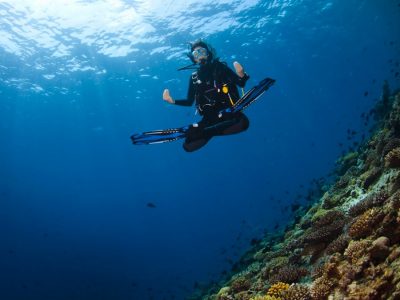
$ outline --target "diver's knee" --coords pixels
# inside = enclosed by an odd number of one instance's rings
[[[210,138],[202,138],[197,140],[191,141],[185,141],[183,145],[183,149],[187,152],[193,152],[199,149],[205,145],[206,145]]]
[[[196,150],[198,150],[194,148],[189,146],[189,144],[185,143],[183,144],[183,148],[185,152],[190,152],[188,153],[193,152]]]
[[[250,124],[250,122],[248,118],[246,117],[248,116],[244,116],[243,121],[243,129],[244,131],[248,129]]]

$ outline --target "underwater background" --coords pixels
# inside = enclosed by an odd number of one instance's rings
[[[381,97],[384,81],[393,89],[400,87],[400,1],[313,1],[309,0],[271,1],[244,0],[240,1],[155,1],[0,0],[0,299],[186,299],[196,290],[226,276],[244,252],[267,232],[273,233],[283,229],[292,218],[297,206],[313,203],[323,185],[333,180],[330,175],[339,156],[357,147],[361,141],[369,136],[373,120],[365,117]],[[194,153],[183,152],[181,141],[151,146],[133,146],[129,138],[132,133],[183,126],[198,121],[194,108],[173,106],[162,101],[162,91],[168,87],[175,98],[185,98],[191,71],[176,71],[190,62],[186,56],[188,43],[202,37],[216,48],[219,58],[232,66],[233,61],[239,61],[250,76],[246,89],[268,76],[276,79],[276,84],[245,112],[250,120],[250,129],[238,135],[214,138],[202,149]]]

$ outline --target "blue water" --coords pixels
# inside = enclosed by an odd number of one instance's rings
[[[61,0],[45,1],[0,0],[0,299],[12,300],[17,299],[183,299],[193,292],[194,286],[216,281],[250,246],[250,240],[282,229],[292,217],[290,204],[308,202],[296,196],[307,194],[313,179],[326,176],[333,168],[336,159],[369,131],[360,115],[370,110],[379,99],[384,80],[388,80],[392,89],[400,88],[400,1],[320,1],[302,0],[182,1]],[[187,43],[203,37],[216,48],[220,58],[231,66],[234,60],[239,61],[251,77],[247,89],[266,76],[277,79],[276,85],[245,112],[250,119],[250,130],[239,135],[212,139],[207,146],[194,153],[184,153],[180,141],[161,145],[132,146],[128,137],[135,132],[183,126],[198,121],[194,108],[172,106],[162,101],[162,89],[169,88],[174,98],[185,98],[190,72],[175,69],[190,63],[186,56]],[[348,139],[348,129],[358,132],[353,139]]]

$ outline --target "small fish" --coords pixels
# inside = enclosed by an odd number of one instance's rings
[[[148,204],[147,202],[147,207],[152,208],[156,208],[156,205],[154,203],[150,202]]]
[[[369,93],[367,92],[369,91],[365,91],[364,93],[364,97],[367,97]]]

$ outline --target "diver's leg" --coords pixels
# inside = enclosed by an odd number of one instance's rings
[[[227,115],[223,117],[217,122],[207,126],[204,130],[206,133],[215,136],[235,134],[246,130],[249,126],[249,121],[247,117],[243,113],[239,112],[232,115]]]
[[[191,152],[195,151],[199,149],[208,143],[208,142],[212,137],[212,135],[205,133],[204,128],[204,122],[200,122],[195,126],[191,125],[188,131],[187,137],[184,142],[183,147],[186,152]]]
[[[184,150],[187,152],[193,152],[197,150],[206,145],[211,138],[211,137],[207,138],[203,138],[195,140],[194,140],[190,142],[185,141],[183,145]]]
[[[249,119],[244,114],[240,112],[236,118],[235,116],[235,123],[228,127],[223,130],[222,131],[222,135],[226,135],[239,133],[248,129],[249,125]]]

